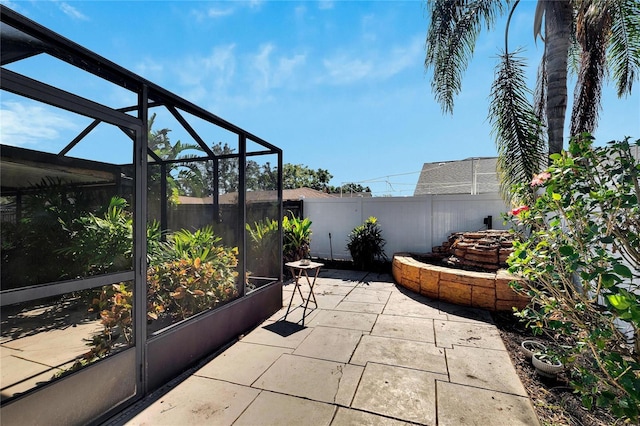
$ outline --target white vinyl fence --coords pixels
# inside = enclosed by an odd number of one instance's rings
[[[312,220],[311,257],[346,260],[351,258],[346,246],[349,233],[357,226],[362,224],[370,216],[376,217],[382,230],[382,236],[386,240],[385,253],[390,259],[396,252],[431,252],[432,247],[442,244],[452,232],[487,229],[484,220],[487,216],[492,216],[492,229],[506,229],[501,215],[509,210],[498,194],[482,194],[476,195],[459,194],[455,195],[428,195],[413,197],[336,198],[304,199],[304,216]]]

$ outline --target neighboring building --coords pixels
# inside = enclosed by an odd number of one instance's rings
[[[283,201],[295,201],[302,200],[306,198],[335,198],[337,194],[331,194],[305,187],[306,188],[286,189],[283,190]],[[246,196],[246,202],[272,201],[277,199],[277,195],[275,191],[247,191]],[[179,204],[212,204],[214,198],[210,197],[198,198],[200,197],[178,196]],[[232,192],[219,195],[219,204],[236,204],[238,197],[238,192]]]
[[[497,162],[497,157],[484,157],[482,158],[471,158],[455,161],[427,163],[424,164],[413,196],[431,194],[466,194],[499,193],[499,183],[496,170]]]

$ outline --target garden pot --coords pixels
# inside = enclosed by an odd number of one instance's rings
[[[532,340],[526,340],[521,343],[521,348],[527,360],[531,361],[532,355],[536,352],[542,352],[546,350],[546,346],[538,341]]]
[[[545,358],[541,360],[539,352],[532,355],[532,362],[538,374],[544,377],[551,378],[556,378],[557,374],[564,370],[564,365],[559,361],[554,362],[550,360]]]

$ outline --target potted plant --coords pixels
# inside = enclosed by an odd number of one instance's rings
[[[544,352],[547,348],[545,345],[538,341],[534,340],[524,340],[521,344],[521,348],[527,360],[532,361],[532,355],[536,352]]]
[[[537,351],[532,354],[532,361],[537,373],[541,376],[549,378],[556,378],[557,374],[564,370],[564,366],[562,362],[560,353],[552,348],[547,348],[541,351]]]

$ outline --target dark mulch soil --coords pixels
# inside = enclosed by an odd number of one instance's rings
[[[494,319],[504,343],[509,353],[518,375],[529,395],[537,415],[542,425],[562,425],[607,426],[616,424],[616,419],[606,412],[599,409],[588,411],[582,405],[578,396],[573,393],[569,385],[568,377],[564,374],[559,375],[557,379],[547,379],[539,376],[520,348],[521,342],[528,339],[534,339],[544,342],[546,338],[538,336],[533,337],[531,333],[509,313],[494,314]]]

